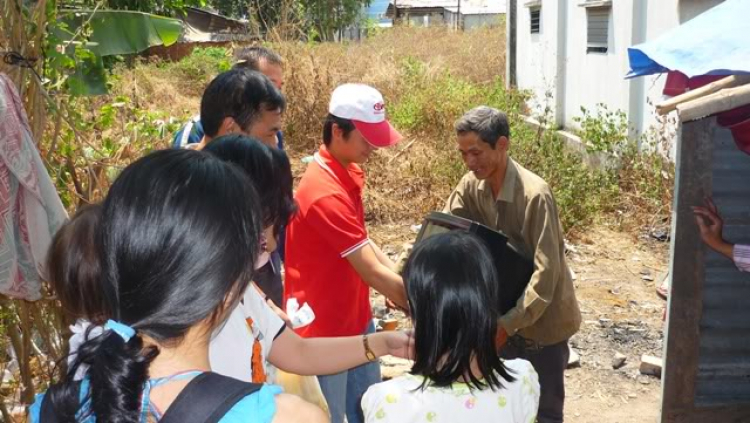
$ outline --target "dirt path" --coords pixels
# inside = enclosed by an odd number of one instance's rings
[[[644,235],[637,240],[631,235],[600,226],[591,229],[578,241],[571,243],[568,254],[569,264],[575,275],[575,283],[584,321],[580,331],[570,341],[573,350],[580,355],[580,366],[569,369],[566,373],[567,398],[566,403],[566,422],[581,423],[602,423],[655,422],[659,414],[661,386],[659,378],[639,375],[640,358],[642,354],[661,356],[664,301],[657,297],[654,289],[667,267],[668,243],[656,241]],[[371,229],[372,238],[387,252],[395,255],[404,241],[411,240],[414,236],[407,225],[383,225]],[[394,377],[410,369],[407,360],[388,359],[383,362],[383,377]],[[627,356],[626,364],[616,371],[612,366],[612,361],[617,351]],[[383,305],[382,298],[374,297],[376,308]],[[401,325],[408,325],[408,321],[404,319]]]

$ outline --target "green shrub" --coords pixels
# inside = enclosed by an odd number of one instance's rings
[[[573,118],[574,122],[578,123],[581,127],[576,133],[586,144],[587,151],[592,152],[605,152],[616,154],[628,143],[628,123],[627,116],[622,110],[610,111],[605,104],[601,103],[596,105],[595,113],[590,112],[586,107],[581,107],[582,116]]]
[[[216,74],[230,69],[232,65],[231,54],[226,48],[220,47],[208,47],[206,48],[195,48],[192,53],[175,64],[171,64],[177,72],[182,73],[184,77],[193,80],[199,80],[209,78]]]
[[[555,195],[564,228],[568,231],[577,231],[596,220],[603,212],[614,207],[619,190],[615,173],[589,169],[582,161],[580,156],[566,147],[564,142],[552,131],[538,131],[524,122],[522,116],[529,93],[507,89],[500,77],[485,84],[476,83],[457,77],[446,71],[430,76],[426,65],[413,58],[406,58],[402,64],[404,86],[402,90],[403,94],[391,107],[388,113],[397,128],[424,135],[420,140],[430,145],[435,154],[427,157],[411,157],[409,170],[412,178],[431,181],[431,186],[453,187],[467,170],[455,148],[455,135],[453,127],[455,120],[468,110],[479,105],[485,105],[499,109],[508,114],[511,125],[511,156],[525,167],[541,176],[549,183]],[[601,118],[591,117],[586,122],[591,128],[601,123]],[[439,206],[447,194],[447,190],[432,202],[432,207]]]
[[[604,213],[613,209],[618,198],[619,188],[615,172],[590,168],[583,162],[580,155],[569,148],[563,139],[553,131],[541,132],[525,124],[516,124],[514,130],[510,155],[525,167],[536,173],[547,182],[554,193],[564,230],[568,232],[576,232],[597,221]]]
[[[112,97],[104,96],[71,98],[68,102],[69,119],[75,126],[75,130],[68,126],[62,126],[55,139],[45,139],[41,149],[50,151],[47,157],[48,170],[57,186],[63,204],[70,210],[75,209],[77,204],[99,201],[121,169],[135,159],[155,149],[164,147],[173,133],[179,128],[179,122],[162,112],[146,110],[138,106],[128,96],[121,95]]]

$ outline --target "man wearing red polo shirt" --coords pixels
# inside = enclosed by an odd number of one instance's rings
[[[302,304],[307,301],[317,316],[312,324],[297,331],[303,337],[363,335],[363,352],[372,362],[339,374],[319,376],[320,384],[329,406],[333,423],[342,423],[345,415],[349,423],[362,423],[360,403],[362,396],[369,386],[380,381],[380,368],[369,348],[367,334],[374,332],[369,297],[370,286],[404,308],[408,308],[402,278],[393,270],[394,265],[380,249],[370,240],[365,226],[363,201],[364,173],[360,167],[375,149],[395,145],[402,137],[386,120],[382,95],[372,87],[360,84],[344,84],[333,92],[323,131],[323,144],[303,176],[296,193],[299,211],[287,226],[285,300],[294,297]]]

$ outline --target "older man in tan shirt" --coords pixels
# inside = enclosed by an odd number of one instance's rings
[[[564,390],[564,374],[569,354],[567,341],[580,328],[581,316],[570,272],[564,256],[563,233],[554,197],[546,182],[508,157],[509,129],[506,115],[496,109],[480,106],[468,112],[456,122],[458,148],[469,170],[449,197],[444,212],[476,221],[506,234],[510,243],[534,261],[534,272],[526,290],[513,309],[501,318],[501,326],[508,336],[508,341],[501,352],[505,358],[522,358],[530,361],[539,375],[541,394],[538,422],[563,422]]]

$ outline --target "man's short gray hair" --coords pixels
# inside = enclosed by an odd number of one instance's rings
[[[470,132],[476,133],[481,140],[489,144],[494,149],[501,136],[509,137],[510,133],[509,126],[506,114],[494,108],[486,106],[479,106],[469,111],[456,121],[455,126],[456,132],[460,135]]]
[[[271,50],[261,46],[252,46],[254,47],[245,48],[234,53],[237,61],[233,67],[244,67],[256,71],[260,71],[260,63],[261,59],[264,60],[269,64],[283,67],[284,62],[281,56],[277,53]]]

